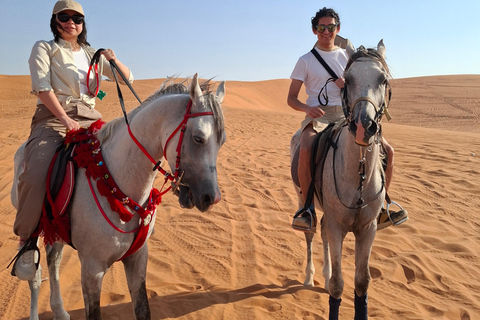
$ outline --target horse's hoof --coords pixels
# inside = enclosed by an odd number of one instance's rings
[[[306,287],[310,287],[308,288],[314,287],[314,283],[313,279],[306,279],[304,283],[302,284]]]
[[[53,320],[70,320],[70,317],[68,313],[66,312],[60,316],[55,316]]]

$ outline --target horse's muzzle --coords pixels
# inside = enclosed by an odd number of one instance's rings
[[[221,197],[218,188],[216,192],[210,193],[206,192],[201,194],[197,199],[195,197],[188,186],[183,185],[179,187],[179,204],[184,208],[190,209],[195,206],[202,212],[204,212],[211,208],[213,205],[219,202]]]
[[[355,142],[360,145],[369,145],[373,143],[375,137],[378,132],[379,127],[377,123],[373,118],[363,113],[360,114],[349,123],[349,130],[354,134],[355,138]]]

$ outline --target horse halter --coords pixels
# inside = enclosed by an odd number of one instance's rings
[[[383,102],[380,106],[368,96],[363,96],[359,97],[351,104],[349,103],[347,89],[347,83],[342,90],[343,91],[342,96],[342,106],[344,114],[348,124],[350,124],[352,115],[355,108],[359,102],[365,101],[371,104],[374,108],[376,112],[374,119],[377,124],[380,123],[384,113],[388,120],[392,119],[388,111],[388,105],[391,99],[391,88],[387,80],[386,86],[386,90]]]
[[[352,119],[351,118],[355,108],[359,102],[365,101],[373,105],[376,112],[374,120],[379,125],[384,114],[387,118],[387,121],[391,119],[388,109],[388,105],[391,99],[392,92],[391,87],[387,79],[385,83],[386,87],[383,102],[380,106],[368,96],[364,96],[358,97],[351,105],[348,99],[348,85],[345,83],[341,96],[342,96],[342,109],[348,125],[350,125]],[[355,60],[351,60],[348,64],[345,73],[346,73]],[[381,64],[381,61],[373,56],[369,58],[379,61]]]

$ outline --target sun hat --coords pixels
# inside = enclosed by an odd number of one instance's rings
[[[84,16],[83,8],[82,7],[79,3],[72,0],[61,0],[57,2],[56,3],[53,9],[53,14],[56,14],[62,11],[67,10],[72,10],[77,12]]]

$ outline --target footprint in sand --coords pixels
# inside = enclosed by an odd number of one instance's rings
[[[406,267],[408,266],[402,265],[402,267],[404,271],[405,276],[407,280],[408,285],[409,284],[415,281],[416,279],[415,273],[413,269]]]

